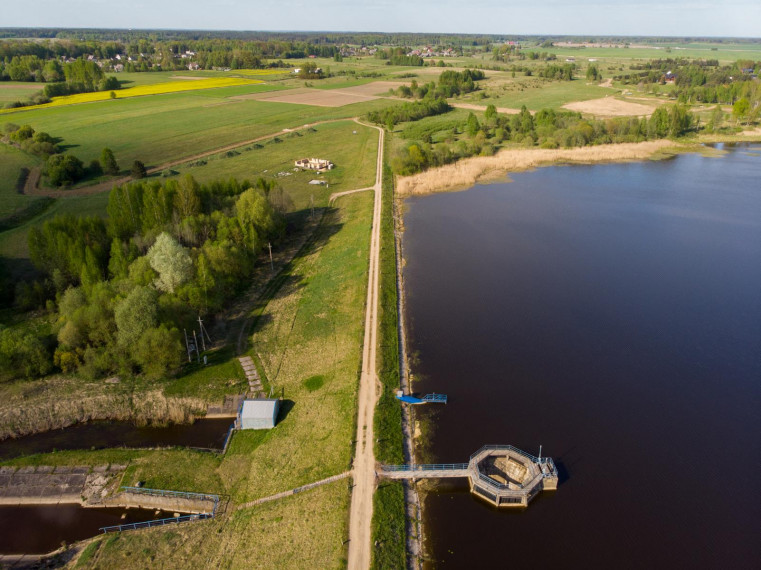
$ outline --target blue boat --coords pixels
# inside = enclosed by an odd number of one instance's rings
[[[405,395],[400,389],[396,394],[396,398],[405,403],[416,405],[430,403],[447,403],[447,396],[443,394],[435,394],[437,393],[427,394],[422,397],[418,397],[410,395]]]

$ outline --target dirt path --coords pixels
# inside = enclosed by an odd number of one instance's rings
[[[147,169],[147,175],[160,173],[165,170],[185,163],[205,158],[213,155],[272,138],[285,133],[306,129],[325,124],[348,121],[353,118],[343,118],[310,123],[291,128],[285,128],[279,131],[248,140],[235,143],[172,161]],[[64,197],[89,195],[111,190],[115,185],[120,185],[134,181],[133,177],[121,177],[90,186],[63,191],[59,190],[45,190],[38,188],[36,183],[33,187],[25,187],[24,193],[31,195],[58,197]]]
[[[375,486],[374,427],[374,413],[378,395],[378,381],[376,367],[377,328],[379,281],[380,226],[382,203],[383,152],[384,132],[382,128],[374,127],[379,129],[379,145],[377,163],[376,182],[374,188],[375,195],[370,252],[367,300],[362,365],[358,399],[358,416],[355,457],[353,462],[354,482],[351,501],[349,531],[348,568],[355,570],[363,570],[370,567],[371,555],[371,522],[373,510],[373,494]]]
[[[333,482],[349,477],[353,473],[350,471],[346,471],[346,472],[336,475],[286,491],[252,501],[238,506],[236,510],[241,510],[267,502],[277,500]]]
[[[373,187],[367,187],[358,189],[345,191],[331,194],[329,198],[329,204],[332,204],[334,200],[340,197],[360,192],[362,192],[376,189]]]
[[[25,181],[23,189],[23,194],[30,194],[33,190],[37,188],[41,175],[41,167],[38,166],[31,169]]]

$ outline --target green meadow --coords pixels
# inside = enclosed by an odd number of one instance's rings
[[[5,104],[25,99],[37,92],[42,90],[45,84],[30,82],[32,83],[20,82],[0,82],[0,108],[2,108]]]
[[[121,168],[127,170],[134,160],[140,160],[152,167],[235,143],[252,139],[316,121],[358,116],[374,108],[385,105],[385,101],[371,101],[333,108],[328,108],[259,101],[243,98],[250,94],[277,89],[268,83],[256,85],[122,99],[9,113],[0,116],[0,123],[30,124],[34,129],[62,138],[67,151],[77,156],[86,163],[99,156],[104,147],[111,147]]]
[[[36,157],[6,144],[0,144],[0,220],[15,213],[29,205],[35,198],[26,196],[19,192],[18,186],[20,173],[22,168],[31,169],[40,165],[42,161]]]
[[[299,210],[309,207],[313,195],[315,206],[325,206],[331,193],[371,186],[374,182],[377,154],[378,130],[349,121],[318,125],[313,128],[282,134],[275,138],[210,157],[196,162],[174,168],[181,175],[190,174],[201,183],[220,178],[231,177],[253,181],[260,177],[274,181],[293,199],[293,210]],[[327,159],[334,163],[335,168],[322,174],[309,171],[294,170],[294,160],[312,156]],[[322,180],[324,185],[312,185],[308,183],[314,180]]]

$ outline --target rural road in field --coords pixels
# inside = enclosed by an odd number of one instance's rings
[[[354,478],[350,511],[348,561],[348,568],[352,570],[363,570],[370,567],[371,553],[371,522],[373,510],[373,495],[375,484],[375,468],[373,424],[375,407],[378,395],[377,386],[376,360],[379,281],[380,219],[381,221],[384,132],[382,128],[375,127],[379,130],[379,141],[376,180],[374,188],[374,209],[371,236],[368,285],[362,365],[358,399],[358,415],[355,456],[353,464]]]

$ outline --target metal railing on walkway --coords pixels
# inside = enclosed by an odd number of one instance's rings
[[[124,492],[136,494],[141,494],[164,497],[181,498],[196,500],[210,500],[215,502],[215,504],[219,502],[219,496],[214,494],[187,492],[154,489],[141,487],[122,486],[120,490]]]
[[[99,528],[103,533],[120,532],[130,530],[136,530],[158,526],[164,526],[168,524],[174,524],[212,518],[214,517],[214,513],[203,513],[199,514],[184,515],[177,517],[173,517],[142,522],[128,523],[120,525],[109,526]]]
[[[469,463],[457,463],[455,464],[417,464],[395,465],[382,465],[381,467],[383,472],[418,471],[439,471],[462,470],[467,470]]]
[[[469,457],[472,460],[485,451],[500,450],[510,450],[529,459],[533,462],[542,465],[542,464],[551,465],[554,470],[554,461],[549,457],[539,458],[511,445],[485,445]]]
[[[214,494],[187,492],[137,487],[124,486],[119,489],[125,493],[146,495],[159,497],[176,498],[192,500],[213,501],[213,508],[211,513],[202,513],[182,515],[177,517],[151,520],[142,522],[129,523],[104,527],[99,529],[102,533],[119,532],[130,530],[135,530],[184,522],[188,522],[214,518],[220,501],[220,497]]]
[[[447,404],[447,395],[441,394],[431,393],[433,394],[427,394],[422,398],[425,402],[432,403],[442,403]]]

